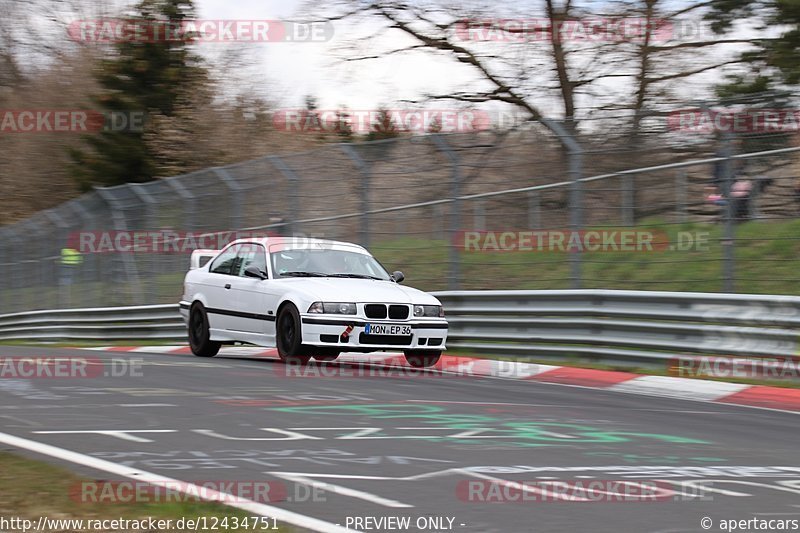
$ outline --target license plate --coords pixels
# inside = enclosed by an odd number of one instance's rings
[[[403,336],[412,334],[412,327],[407,325],[383,324],[366,324],[364,332],[367,334],[380,335],[390,335]]]

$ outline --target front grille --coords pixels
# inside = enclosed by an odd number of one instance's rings
[[[442,340],[444,339],[438,338],[430,338],[428,344],[431,346],[438,346],[442,344]]]
[[[339,341],[339,337],[336,335],[328,335],[324,334],[320,335],[320,342],[331,343],[336,343]]]
[[[389,319],[404,319],[408,318],[409,314],[409,307],[405,305],[389,305]]]
[[[378,335],[361,333],[359,337],[359,342],[362,344],[389,345],[410,345],[412,341],[412,336]]]
[[[366,317],[376,319],[385,319],[387,316],[387,310],[385,305],[381,304],[365,304],[365,313]]]

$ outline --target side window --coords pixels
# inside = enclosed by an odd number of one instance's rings
[[[266,257],[266,251],[264,247],[258,244],[248,243],[249,244],[242,245],[238,252],[237,259],[237,270],[236,275],[243,277],[246,268],[252,265],[256,266],[263,272],[267,272]]]
[[[242,245],[235,245],[229,247],[218,257],[214,261],[211,265],[209,270],[212,273],[231,275],[237,274],[234,271],[236,264],[237,254],[241,246]]]

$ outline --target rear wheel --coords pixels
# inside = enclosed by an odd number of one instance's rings
[[[296,364],[306,364],[311,359],[302,343],[301,323],[299,313],[294,305],[288,303],[281,310],[277,318],[276,325],[277,348],[279,356],[284,362]]]
[[[221,343],[213,341],[211,341],[207,314],[203,305],[199,303],[195,303],[190,310],[188,332],[190,347],[193,354],[200,357],[214,357],[220,349]]]
[[[405,356],[406,360],[410,366],[417,368],[430,367],[435,365],[439,360],[441,356],[441,351],[406,351]]]

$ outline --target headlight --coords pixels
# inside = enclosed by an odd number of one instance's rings
[[[444,312],[442,306],[434,305],[414,305],[414,317],[444,317]]]
[[[357,314],[356,303],[331,303],[315,302],[308,308],[308,313],[331,314],[353,315]]]

